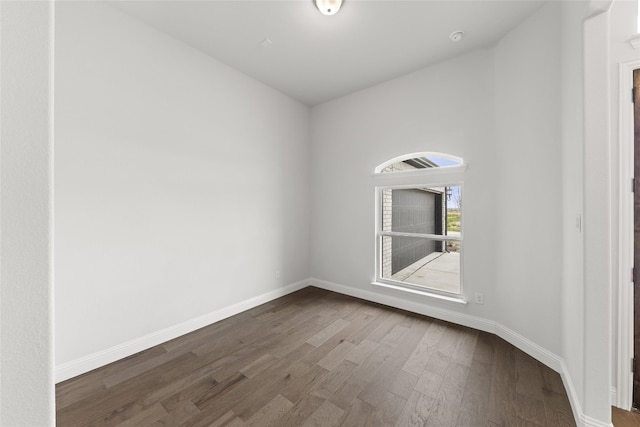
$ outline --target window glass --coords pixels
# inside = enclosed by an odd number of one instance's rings
[[[382,236],[382,244],[385,249],[383,253],[383,279],[405,283],[417,288],[422,288],[452,293],[460,293],[460,261],[459,242],[452,242],[410,237]],[[458,250],[450,252],[451,246],[456,246]]]
[[[460,293],[460,248],[462,192],[460,186],[454,186],[381,189],[381,207],[381,232],[382,238],[381,247],[382,267],[381,278],[390,280],[409,283],[413,285],[455,293]]]
[[[384,187],[378,187],[376,255],[377,253],[376,280],[380,282],[413,289],[448,295],[454,294],[458,296],[462,294],[461,268],[463,247],[463,212],[462,183],[465,169],[453,169],[445,175],[435,172],[439,169],[464,165],[461,158],[441,153],[426,153],[421,155],[399,157],[377,167],[378,174],[411,171],[412,174],[389,174],[384,180]]]
[[[448,167],[458,166],[462,165],[462,161],[459,159],[452,156],[442,155],[437,155],[427,155],[399,161],[387,166],[381,170],[381,173],[394,172],[410,171],[418,169],[424,169]]]

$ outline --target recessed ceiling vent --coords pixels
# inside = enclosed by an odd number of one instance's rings
[[[451,33],[449,37],[452,42],[458,42],[462,40],[464,36],[464,32],[462,31],[456,31],[452,33]]]

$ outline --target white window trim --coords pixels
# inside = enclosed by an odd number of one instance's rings
[[[466,305],[468,302],[463,298],[458,295],[453,296],[441,294],[435,291],[431,291],[423,288],[421,289],[414,289],[410,287],[403,283],[398,285],[392,283],[380,282],[375,281],[370,283],[375,286],[378,286],[403,292],[406,292],[442,301]]]
[[[460,186],[464,195],[464,175],[467,165],[458,166],[401,172],[378,172],[373,175],[375,193],[375,279],[371,284],[405,292],[421,295],[443,301],[467,304],[464,292],[463,268],[464,264],[464,227],[465,215],[461,206],[461,232],[460,237],[425,234],[418,234],[382,231],[382,224],[381,195],[384,190],[414,188],[422,186]],[[415,286],[408,283],[382,278],[382,246],[381,242],[384,235],[407,235],[411,237],[421,237],[436,240],[460,242],[460,293],[453,293],[419,286]],[[378,167],[375,171],[381,171],[383,167]],[[385,167],[392,163],[384,162]]]

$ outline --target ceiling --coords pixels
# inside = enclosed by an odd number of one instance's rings
[[[117,8],[309,106],[313,106],[419,69],[471,50],[492,45],[511,29],[542,5],[542,1],[494,1],[484,0],[462,1],[397,1],[345,0],[342,9],[334,16],[321,15],[311,0],[271,1],[163,1],[121,1],[111,3]],[[449,38],[450,33],[460,30],[465,32],[465,39],[455,44]],[[266,46],[260,44],[266,39],[272,42]]]

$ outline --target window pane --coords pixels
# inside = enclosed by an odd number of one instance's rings
[[[446,228],[447,232],[445,234],[453,236],[460,237],[461,229],[461,219],[462,197],[461,186],[450,186],[446,188],[445,208],[446,212]]]
[[[460,236],[461,226],[461,190],[459,186],[449,187],[418,188],[404,189],[388,189],[382,191],[382,231],[389,231],[409,233]]]
[[[380,171],[381,173],[405,171],[409,171],[419,169],[423,169],[447,167],[458,166],[462,165],[462,161],[443,155],[428,155],[426,156],[409,159],[392,164]]]
[[[415,286],[455,293],[460,293],[460,247],[459,242],[449,242],[415,237],[383,236],[381,256],[382,278],[410,284]]]

